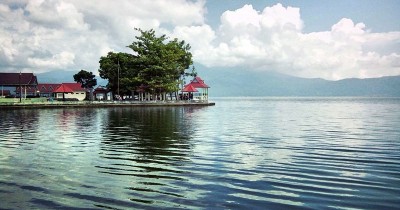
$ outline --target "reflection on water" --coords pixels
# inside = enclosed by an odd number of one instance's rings
[[[90,209],[165,208],[266,209],[400,209],[400,169],[398,152],[400,148],[400,99],[346,98],[224,98],[216,99],[217,107],[170,107],[78,109],[0,110],[0,209],[58,209],[81,208]]]
[[[177,109],[154,107],[156,108],[138,109],[133,110],[129,109],[114,109],[109,111],[107,122],[102,132],[103,136],[101,142],[106,145],[103,149],[106,151],[110,150],[114,151],[120,149],[125,152],[130,152],[140,156],[136,157],[143,160],[152,160],[158,158],[167,158],[171,160],[175,158],[178,160],[182,159],[190,150],[190,136],[193,131],[191,121],[184,117],[187,109]]]

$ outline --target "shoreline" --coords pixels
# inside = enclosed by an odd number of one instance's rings
[[[117,107],[153,107],[160,106],[158,107],[167,106],[213,106],[216,104],[213,102],[204,102],[182,101],[153,101],[139,102],[123,101],[101,102],[96,101],[92,102],[56,102],[34,103],[3,103],[5,104],[0,103],[0,109],[31,109],[38,108],[36,109],[43,108],[96,108]]]

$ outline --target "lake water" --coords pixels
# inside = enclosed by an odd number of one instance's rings
[[[152,107],[8,110],[0,110],[0,209],[139,209],[144,208],[205,209],[400,209],[400,98],[213,98],[217,106],[205,107]]]

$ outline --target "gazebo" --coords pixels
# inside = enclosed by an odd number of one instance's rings
[[[210,87],[198,76],[196,76],[189,84],[185,86],[186,87],[181,91],[184,92],[185,88],[190,88],[193,87],[196,91],[192,91],[197,93],[196,94],[194,99],[195,99],[203,101],[208,101],[208,90]]]
[[[182,96],[185,97],[183,98],[188,100],[193,98],[191,97],[194,96],[190,94],[192,93],[193,95],[194,92],[198,92],[198,91],[195,87],[194,88],[192,84],[189,84],[185,86],[185,87],[180,91],[184,93],[187,92],[188,94],[187,98],[186,96]]]
[[[96,100],[111,100],[112,96],[111,97],[111,92],[105,87],[100,85],[96,88],[95,88],[93,93],[95,101]]]

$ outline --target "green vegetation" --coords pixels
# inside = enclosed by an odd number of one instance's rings
[[[97,79],[95,79],[95,74],[94,76],[92,72],[89,72],[85,70],[81,70],[81,71],[74,75],[74,81],[80,83],[82,88],[85,88],[90,90],[90,101],[94,100],[93,99],[93,87],[97,85]]]
[[[99,62],[100,66],[99,72],[101,78],[108,79],[108,88],[118,95],[129,95],[134,91],[140,88],[149,93],[154,94],[178,92],[180,82],[184,76],[196,74],[193,66],[190,73],[184,72],[188,70],[193,63],[192,59],[192,55],[190,51],[190,45],[177,39],[169,40],[166,35],[156,36],[154,30],[144,31],[136,28],[135,30],[140,32],[140,36],[135,36],[136,40],[132,44],[127,47],[133,50],[133,54],[118,52],[110,52],[105,56],[101,57]]]
[[[38,103],[43,103],[47,102],[47,98],[45,97],[41,97],[37,98],[23,98],[21,101],[21,103],[31,104]],[[18,98],[4,98],[0,97],[0,103],[5,104],[11,104],[20,103],[20,99]]]

